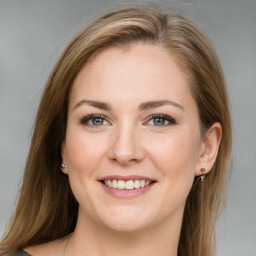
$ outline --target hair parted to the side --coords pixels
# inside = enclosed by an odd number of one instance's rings
[[[34,130],[22,185],[16,210],[10,222],[0,246],[3,253],[8,253],[20,250],[25,247],[53,240],[65,236],[74,230],[77,218],[78,206],[70,188],[68,178],[60,171],[61,161],[61,144],[65,139],[68,100],[69,92],[75,77],[84,65],[96,54],[101,50],[111,46],[121,47],[130,43],[139,42],[157,45],[167,50],[184,70],[193,95],[198,107],[202,136],[213,123],[220,122],[223,130],[222,138],[217,159],[213,168],[207,177],[205,182],[198,183],[196,177],[186,203],[178,250],[178,256],[211,256],[215,254],[215,224],[222,200],[225,196],[226,182],[226,174],[231,149],[232,133],[229,105],[225,82],[221,66],[213,48],[202,32],[191,22],[176,12],[164,14],[155,7],[140,5],[127,7],[102,16],[83,29],[71,42],[67,47],[54,68],[46,85],[36,117]]]

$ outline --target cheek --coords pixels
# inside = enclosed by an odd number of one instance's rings
[[[190,172],[193,171],[196,164],[198,153],[198,144],[195,139],[188,135],[190,134],[180,133],[174,134],[161,139],[156,143],[154,143],[155,146],[150,148],[151,153],[150,154],[152,158],[156,165],[159,165],[159,169],[167,175],[176,175],[180,173]]]
[[[91,206],[92,202],[91,195],[95,188],[96,170],[99,169],[99,165],[106,149],[104,139],[101,135],[97,136],[88,134],[83,130],[71,127],[67,130],[66,139],[66,157],[68,165],[68,172],[70,184],[72,190],[75,197],[81,206],[82,205],[88,210]]]
[[[158,168],[163,186],[162,185],[163,193],[165,195],[162,199],[164,205],[184,205],[184,204],[189,193],[194,180],[195,175],[195,171],[198,155],[198,151],[199,143],[197,135],[191,136],[192,132],[177,132],[174,134],[176,135],[172,134],[164,139],[158,141],[158,142],[154,148],[151,148],[151,158],[154,164]]]
[[[85,133],[85,131],[77,129],[72,129],[67,131],[66,142],[66,149],[67,161],[71,172],[75,172],[88,175],[88,174],[92,174],[95,169],[97,169],[97,165],[100,161],[103,156],[106,149],[106,145],[104,137],[99,135],[97,136],[91,134]]]
[[[177,135],[162,143],[162,147],[158,154],[159,169],[163,178],[163,182],[162,191],[165,196],[162,197],[162,205],[166,205],[166,215],[173,211],[170,210],[180,209],[183,211],[187,197],[191,189],[194,180],[195,174],[195,170],[197,159],[197,150],[195,145],[195,141],[191,140],[191,138],[187,137],[183,134],[181,137]]]

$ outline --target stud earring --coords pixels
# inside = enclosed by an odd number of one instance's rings
[[[200,178],[202,182],[206,180],[205,179],[206,175],[204,174],[200,176]],[[203,174],[206,170],[205,168],[201,168],[200,170]]]
[[[62,168],[66,168],[68,166],[66,164],[62,163],[61,166]]]

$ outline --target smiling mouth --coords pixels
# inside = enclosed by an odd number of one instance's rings
[[[146,187],[150,185],[156,181],[144,180],[145,179],[140,180],[136,179],[137,180],[129,180],[113,179],[107,179],[105,180],[101,180],[102,183],[111,188],[122,190],[126,189],[127,190],[132,190]]]

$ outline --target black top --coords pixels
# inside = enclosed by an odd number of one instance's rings
[[[32,256],[24,251],[21,251],[13,254],[9,254],[5,256]]]

